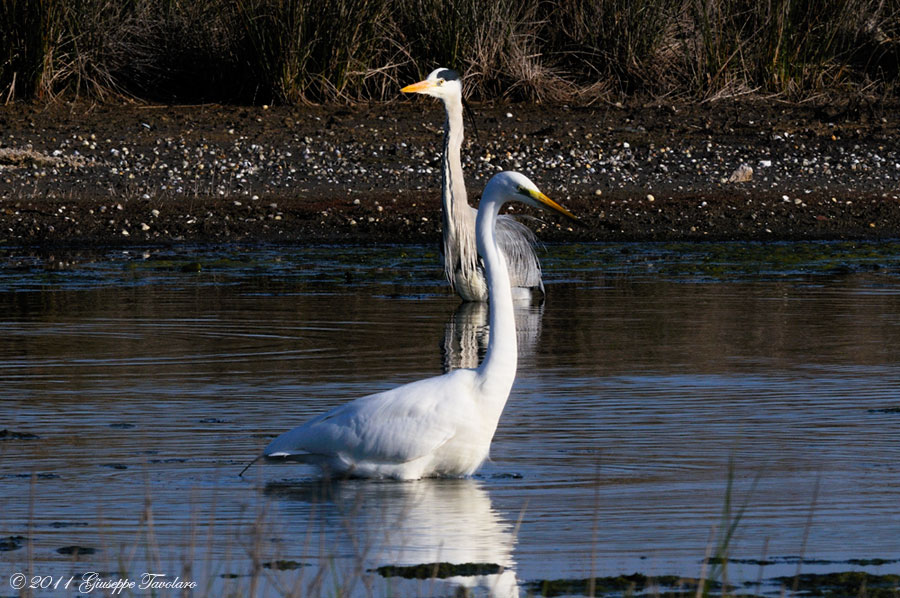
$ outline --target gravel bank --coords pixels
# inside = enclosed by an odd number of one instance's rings
[[[0,106],[0,238],[5,245],[90,246],[228,242],[346,243],[435,241],[440,230],[439,161],[443,115],[440,104],[425,97],[400,103],[356,108],[103,105]],[[544,241],[737,239],[744,240],[853,239],[896,237],[900,231],[900,111],[898,107],[792,106],[768,102],[719,102],[701,106],[644,105],[574,108],[525,105],[475,106],[477,138],[470,124],[463,158],[471,198],[475,198],[491,174],[501,169],[523,170],[548,194],[581,216],[586,226],[562,230],[557,220],[526,216]]]

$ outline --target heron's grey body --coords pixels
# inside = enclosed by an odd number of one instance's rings
[[[477,210],[469,205],[461,162],[461,150],[464,128],[461,86],[457,73],[447,69],[436,69],[422,83],[407,87],[403,91],[416,91],[440,98],[444,103],[446,114],[442,167],[443,239],[443,254],[445,274],[455,291],[466,301],[487,302],[488,296],[483,267],[476,251],[475,223]],[[540,264],[534,248],[536,238],[530,229],[509,216],[501,215],[497,221],[496,236],[498,244],[506,259],[514,298],[520,300],[544,293]],[[433,82],[430,86],[419,89],[412,89],[427,82]]]

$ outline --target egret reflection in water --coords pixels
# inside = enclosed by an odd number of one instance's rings
[[[457,595],[461,588],[470,596],[515,598],[519,595],[513,552],[516,542],[513,523],[506,520],[493,509],[488,492],[475,479],[424,479],[403,483],[375,480],[269,482],[264,489],[266,496],[279,502],[285,523],[284,550],[291,555],[297,550],[307,551],[298,558],[324,568],[333,566],[350,573],[344,581],[373,587],[388,586],[404,596],[401,588],[408,584],[421,584],[421,578],[433,580],[435,595]],[[365,572],[366,579],[353,579],[353,571]],[[319,576],[310,575],[310,583],[315,583]],[[306,590],[312,595],[318,588],[310,587]],[[362,588],[347,587],[349,593]]]

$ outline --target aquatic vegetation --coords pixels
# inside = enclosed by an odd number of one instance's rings
[[[2,429],[4,430],[0,430],[0,440],[32,440],[39,439],[39,436],[31,433],[27,433],[21,432],[11,431],[7,429]]]
[[[488,563],[469,563],[457,564],[445,562],[405,566],[395,565],[385,565],[372,570],[383,577],[400,577],[408,579],[444,579],[457,576],[464,577],[484,575],[493,575],[502,571],[502,567],[496,564]]]
[[[75,557],[92,555],[97,553],[97,549],[90,547],[86,547],[74,545],[70,546],[66,546],[59,548],[56,552],[63,555],[71,555]]]
[[[307,566],[306,564],[291,560],[276,560],[276,561],[263,562],[262,566],[267,569],[271,569],[281,571],[286,571],[295,570]]]
[[[771,581],[780,583],[784,588],[791,588],[805,596],[820,596],[826,598],[855,598],[863,595],[869,598],[895,598],[900,590],[900,575],[894,574],[879,575],[857,571],[848,571],[832,573],[808,573],[793,577],[779,577]]]
[[[25,536],[17,535],[15,536],[9,536],[0,538],[0,552],[7,551],[12,551],[21,548],[26,539]]]
[[[756,242],[703,242],[606,244],[559,246],[553,245],[548,248],[549,256],[544,262],[552,265],[556,259],[566,264],[566,274],[568,278],[591,275],[610,276],[614,275],[667,277],[695,282],[717,282],[748,279],[785,279],[803,277],[838,277],[857,274],[878,273],[890,275],[900,270],[900,243],[892,241],[880,242],[836,242],[819,241],[766,243]]]
[[[872,559],[849,559],[847,562],[854,565],[861,566],[880,566],[888,564],[892,564],[900,562],[900,560],[894,559],[870,558]]]
[[[637,573],[629,575],[575,579],[562,579],[533,581],[525,584],[526,591],[547,598],[559,596],[580,595],[594,596],[647,594],[664,597],[673,596],[693,596],[702,580],[667,575],[652,577]],[[720,589],[720,585],[706,581],[707,587]]]

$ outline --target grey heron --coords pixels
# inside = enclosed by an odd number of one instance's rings
[[[460,153],[463,140],[463,117],[462,84],[457,71],[438,67],[424,80],[400,89],[405,93],[419,93],[439,98],[443,102],[446,112],[442,166],[442,224],[444,272],[453,288],[464,301],[487,301],[488,295],[483,269],[479,263],[475,239],[475,222],[477,210],[468,204]],[[544,290],[540,264],[534,248],[536,240],[531,230],[511,217],[504,215],[497,219],[497,239],[502,252],[506,256],[514,298],[518,300],[531,299],[536,293],[542,298]]]

